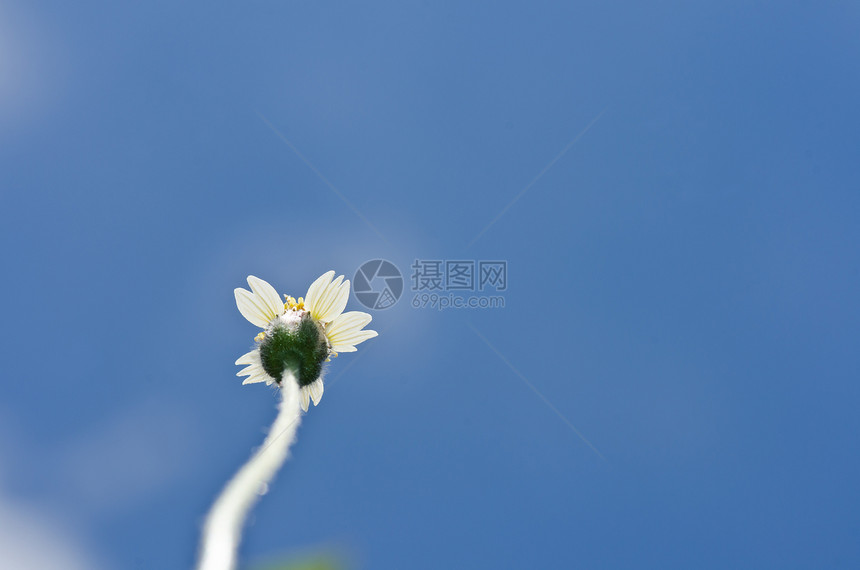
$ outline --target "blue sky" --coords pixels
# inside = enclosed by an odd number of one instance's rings
[[[218,490],[260,441],[275,412],[276,395],[264,386],[241,386],[232,361],[247,350],[256,331],[236,310],[232,292],[251,273],[296,296],[328,268],[351,277],[366,259],[389,259],[408,277],[414,259],[507,260],[509,281],[504,308],[441,310],[411,308],[412,290],[373,319],[380,336],[330,364],[324,400],[306,416],[290,461],[254,512],[240,553],[245,564],[333,549],[357,568],[596,568],[857,567],[860,501],[858,331],[860,172],[858,165],[860,9],[847,3],[756,3],[378,2],[371,5],[294,2],[109,4],[11,1],[0,5],[0,212],[6,308],[1,330],[7,371],[0,389],[0,537],[7,564],[68,568],[190,568],[202,518]]]

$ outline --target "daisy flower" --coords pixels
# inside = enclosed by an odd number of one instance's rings
[[[307,412],[310,399],[317,406],[323,394],[323,363],[341,352],[354,352],[358,344],[376,336],[376,331],[363,329],[372,319],[371,315],[358,311],[344,312],[349,295],[349,280],[344,281],[344,275],[334,278],[335,272],[330,270],[311,284],[304,298],[295,299],[286,295],[284,302],[269,283],[252,275],[247,280],[251,290],[236,288],[234,292],[239,311],[251,323],[263,329],[255,338],[256,348],[237,359],[236,364],[247,366],[238,372],[236,376],[247,376],[243,384],[263,382],[280,385],[285,378],[294,377],[300,388],[302,409]]]

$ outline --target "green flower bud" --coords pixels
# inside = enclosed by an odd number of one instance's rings
[[[329,355],[328,343],[322,326],[307,313],[295,322],[286,322],[282,319],[277,319],[266,333],[259,346],[260,357],[264,371],[280,384],[286,371],[291,372],[296,378],[300,387],[310,385],[320,377],[323,363]]]

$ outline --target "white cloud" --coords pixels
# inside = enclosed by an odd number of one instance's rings
[[[50,102],[54,100],[60,91],[64,67],[60,65],[61,53],[56,34],[50,34],[33,14],[23,9],[27,5],[4,2],[0,7],[0,125],[3,129],[0,133],[20,124],[26,125],[30,120],[44,114]]]
[[[42,450],[44,454],[33,453],[29,443],[11,435],[24,433],[11,413],[0,413],[0,557],[0,569],[72,570],[105,568],[105,563],[84,540],[93,517],[110,519],[128,512],[153,497],[187,473],[193,464],[194,444],[198,439],[194,419],[177,407],[149,401],[95,423],[91,429],[77,434],[67,441]],[[29,476],[35,476],[40,492],[34,493],[31,484],[27,501],[16,495],[2,481],[20,481]],[[41,480],[36,471],[52,473],[49,481]]]
[[[188,413],[169,405],[152,401],[143,403],[137,408],[126,410],[116,417],[107,419],[63,446],[58,455],[57,473],[65,489],[66,499],[72,501],[75,510],[86,510],[89,514],[108,515],[134,508],[172,484],[187,473],[192,468],[198,433],[195,422]]]
[[[103,567],[73,534],[69,528],[47,512],[43,512],[32,506],[17,502],[0,491],[0,566],[11,569],[72,570],[84,569],[91,570]]]

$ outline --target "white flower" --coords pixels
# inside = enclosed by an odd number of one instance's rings
[[[376,331],[363,329],[372,319],[371,315],[359,311],[344,312],[349,296],[349,281],[340,276],[334,279],[335,271],[329,271],[313,282],[304,298],[295,299],[287,295],[283,303],[276,290],[266,281],[253,276],[247,278],[251,291],[239,288],[234,291],[238,309],[247,320],[264,329],[255,339],[257,345],[255,349],[243,355],[236,361],[236,365],[246,365],[236,376],[248,376],[242,384],[262,382],[280,384],[285,377],[293,377],[301,388],[303,410],[307,411],[310,399],[317,406],[323,394],[322,364],[340,352],[354,352],[358,344],[376,336]]]

